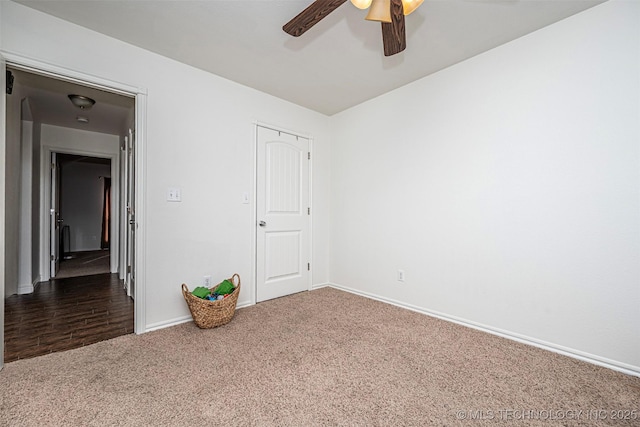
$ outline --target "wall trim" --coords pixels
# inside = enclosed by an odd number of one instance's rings
[[[524,344],[536,347],[616,371],[633,376],[640,377],[640,367],[601,357],[592,354],[540,340],[531,337],[492,327],[465,319],[426,309],[413,305],[404,303],[399,301],[334,283],[328,283],[321,287],[328,286],[340,290],[403,308],[429,316],[454,323]]]
[[[39,285],[41,281],[41,277],[37,276],[33,281],[31,284],[27,284],[19,285],[18,289],[18,293],[19,295],[32,293],[36,290]]]
[[[150,332],[171,327],[190,322],[193,320],[191,314],[186,316],[181,316],[170,320],[158,322],[149,325],[144,332]],[[251,306],[256,304],[249,302],[244,302],[236,305],[236,310]]]
[[[18,295],[32,294],[36,289],[41,281],[39,276],[34,279],[32,283],[28,283],[20,285],[18,285]]]
[[[33,284],[22,284],[18,286],[17,293],[19,295],[30,294],[34,292],[35,288]]]
[[[147,94],[146,89],[134,86],[117,81],[103,78],[99,76],[78,71],[64,67],[17,53],[5,50],[0,51],[7,64],[14,68],[48,77],[102,90],[106,89],[110,92],[129,97],[135,97],[136,94]]]
[[[34,292],[42,280],[40,280],[40,276],[37,276],[33,281],[31,284],[26,284],[18,285],[18,295],[31,294]]]
[[[154,323],[148,325],[144,332],[146,333],[162,329],[193,321],[191,315],[186,315],[188,316],[183,316],[165,321],[158,322]]]
[[[255,303],[250,301],[246,301],[246,302],[237,303],[236,308],[236,309],[240,309],[248,307],[255,305],[257,304]]]

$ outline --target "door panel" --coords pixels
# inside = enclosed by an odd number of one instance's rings
[[[309,263],[310,259],[309,172],[309,140],[304,138],[264,128],[258,126],[257,155],[258,159],[257,182],[257,267],[257,301],[262,301],[309,289],[310,280]]]
[[[275,281],[300,276],[300,271],[301,261],[300,257],[301,253],[301,233],[298,231],[287,231],[283,232],[267,232],[265,238],[266,254],[272,255],[266,259],[265,282],[270,283]]]
[[[299,215],[301,210],[300,201],[300,186],[301,158],[302,150],[298,147],[288,143],[284,143],[277,141],[269,141],[266,146],[266,178],[268,182],[266,197],[266,214],[290,214]]]

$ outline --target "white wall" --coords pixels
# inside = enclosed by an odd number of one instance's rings
[[[40,253],[40,209],[40,123],[34,122],[29,99],[24,97],[21,102],[22,117],[21,130],[21,163],[20,168],[21,172],[19,197],[20,201],[19,230],[18,284],[17,291],[20,294],[33,292],[35,284],[40,281],[40,271],[39,267]]]
[[[31,219],[32,223],[31,230],[31,282],[34,284],[40,281],[40,235],[41,231],[40,220],[40,179],[41,135],[41,124],[35,121],[32,126],[32,170],[31,207]]]
[[[104,194],[104,178],[111,178],[111,166],[107,165],[81,162],[64,163],[61,168],[61,199],[60,212],[65,224],[69,226],[70,234],[70,252],[101,250],[101,235],[103,216]],[[113,197],[118,197],[117,189],[112,188]],[[113,217],[112,221],[118,219]]]
[[[640,55],[640,2],[607,2],[333,117],[331,227],[331,281],[345,287],[561,349],[640,372]],[[397,269],[405,270],[406,283],[396,281]]]
[[[254,120],[312,135],[314,139],[313,191],[314,197],[314,233],[313,280],[315,284],[328,282],[328,264],[326,256],[328,248],[329,130],[327,117],[273,97],[41,13],[12,2],[0,2],[2,21],[0,49],[9,52],[132,86],[144,88],[147,92],[146,154],[146,218],[140,218],[146,233],[146,327],[157,327],[188,316],[188,311],[180,292],[181,282],[199,286],[205,274],[219,280],[237,272],[242,276],[244,286],[238,304],[246,304],[254,300],[252,238],[255,226],[252,221],[253,204],[242,204],[242,193],[253,191],[254,169]],[[182,203],[167,203],[166,187],[181,187]]]
[[[19,248],[18,293],[28,293],[33,291],[32,262],[32,227],[33,223],[32,218],[32,204],[33,170],[33,129],[34,125],[32,121],[22,120],[21,125],[21,177],[19,197],[20,201],[19,230]]]
[[[103,157],[113,155],[119,155],[119,136],[101,133],[50,125],[46,124],[41,124],[41,146],[51,147],[59,152],[68,153],[94,153],[104,155],[94,157]]]

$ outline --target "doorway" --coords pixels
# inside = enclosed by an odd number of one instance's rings
[[[258,126],[256,146],[257,151],[256,186],[256,300],[259,302],[311,289],[311,251],[310,142],[308,138],[278,130]]]
[[[130,228],[123,225],[130,220],[121,214],[120,201],[127,190],[124,186],[125,180],[121,178],[122,164],[126,159],[123,148],[139,123],[143,123],[145,95],[139,90],[66,70],[58,70],[47,64],[23,65],[20,58],[8,58],[7,69],[12,72],[14,79],[14,95],[27,102],[28,115],[20,120],[31,124],[31,151],[34,156],[28,159],[20,158],[16,164],[30,164],[32,179],[29,195],[20,194],[21,199],[29,202],[29,217],[26,221],[18,215],[22,224],[14,224],[17,228],[27,223],[33,236],[28,242],[32,245],[27,252],[21,249],[18,259],[8,250],[3,258],[3,266],[19,264],[29,266],[24,269],[32,290],[40,284],[61,289],[60,282],[78,278],[77,271],[62,279],[59,270],[52,271],[50,263],[51,249],[56,250],[61,265],[74,258],[72,250],[74,243],[85,243],[80,252],[88,252],[87,240],[98,244],[95,252],[104,252],[95,259],[85,259],[85,265],[107,261],[107,272],[90,276],[103,279],[93,282],[93,291],[98,282],[113,288],[113,280],[127,296],[122,279],[127,266],[120,261],[123,257],[125,231],[137,232],[141,225],[134,221]],[[53,178],[49,172],[53,153],[73,163],[100,163],[110,171],[102,174],[101,219],[100,230],[82,234],[80,228],[74,229],[72,224],[64,224],[64,217],[50,216],[51,200],[47,192]],[[131,306],[131,327],[123,328],[127,333],[144,331],[142,307],[144,296],[132,293],[129,299]],[[75,93],[88,94],[97,101],[92,111],[73,110],[67,95]],[[111,139],[115,138],[115,149],[105,151],[100,141],[79,141],[78,135],[110,135]],[[114,125],[107,122],[121,112],[117,133],[109,133],[104,127]],[[141,186],[137,193],[142,194],[142,183],[136,182],[133,175],[128,181],[133,186]],[[0,368],[3,364],[4,339],[0,343]],[[70,107],[73,111],[71,119],[61,117]],[[129,200],[131,211],[137,206],[136,200]],[[6,139],[6,145],[24,142]],[[0,320],[0,327],[5,331],[4,316]],[[18,288],[25,294],[29,293],[27,286]],[[114,179],[108,190],[105,180]],[[30,259],[20,258],[25,252]],[[126,256],[136,260],[134,253]],[[71,124],[58,120],[72,120]],[[56,182],[52,187],[61,189]],[[5,113],[8,118],[10,105]],[[13,160],[6,157],[6,164]],[[65,192],[60,192],[64,201]],[[133,316],[137,319],[134,328]],[[41,292],[40,299],[47,292]],[[56,238],[52,245],[52,235]],[[85,344],[92,340],[82,340]]]
[[[56,159],[51,162],[56,164],[55,172],[57,185],[52,185],[52,190],[57,193],[53,197],[59,201],[57,211],[59,213],[53,233],[57,233],[57,245],[54,257],[57,261],[51,272],[53,278],[58,279],[111,273],[111,250],[117,251],[113,256],[118,257],[117,246],[112,249],[112,210],[113,201],[117,196],[112,190],[111,159],[60,153],[51,153]]]

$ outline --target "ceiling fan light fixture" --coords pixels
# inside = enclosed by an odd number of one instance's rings
[[[366,20],[381,22],[384,56],[391,56],[404,51],[406,47],[405,15],[412,13],[424,0],[350,0],[353,5],[359,8],[369,8]],[[283,31],[292,36],[297,37],[301,35],[346,2],[348,0],[316,0],[282,27]]]
[[[77,116],[76,120],[78,121],[76,122],[82,123],[84,124],[89,123],[89,118],[84,116]]]
[[[422,4],[424,0],[402,0],[403,7],[403,11],[404,15],[408,15],[414,11],[416,9]]]
[[[386,23],[391,23],[390,0],[372,0],[367,16],[365,18],[366,20],[383,22]]]
[[[350,0],[352,4],[356,7],[360,9],[366,9],[371,5],[372,1],[373,0]]]
[[[88,97],[80,95],[72,94],[68,95],[68,97],[73,104],[77,107],[84,110],[87,110],[92,108],[96,101]]]

